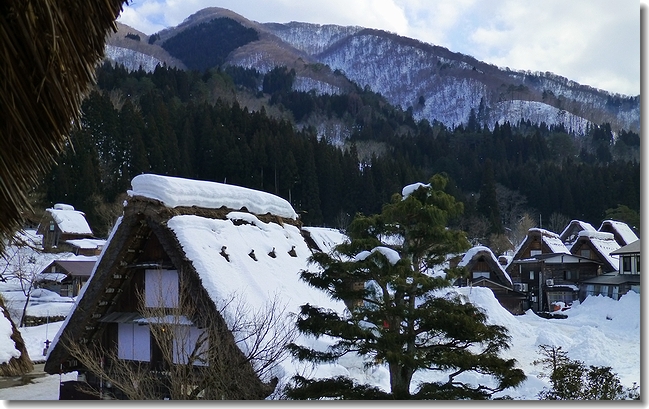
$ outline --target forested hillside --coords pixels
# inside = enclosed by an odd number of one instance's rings
[[[120,211],[125,192],[134,176],[144,172],[223,182],[271,192],[290,201],[306,225],[344,226],[356,212],[378,213],[391,195],[410,183],[427,180],[436,172],[446,172],[450,178],[450,193],[466,205],[463,218],[453,222],[465,228],[473,238],[486,244],[489,235],[511,232],[525,214],[549,228],[548,223],[580,219],[597,225],[610,214],[639,228],[640,186],[639,135],[605,125],[590,128],[585,136],[570,135],[565,129],[527,122],[498,124],[493,131],[479,126],[477,120],[470,120],[468,126],[451,129],[437,122],[415,121],[410,112],[391,106],[380,95],[360,89],[348,94],[328,95],[291,91],[294,72],[277,68],[264,76],[252,70],[230,68],[226,71],[186,71],[158,67],[152,72],[131,72],[105,64],[98,71],[98,85],[84,102],[82,126],[71,134],[71,146],[38,189],[41,209],[63,201],[86,213],[94,232],[104,237]],[[317,136],[316,127],[307,124],[316,122],[348,123],[353,132],[346,144]],[[250,103],[241,106],[232,95]]]

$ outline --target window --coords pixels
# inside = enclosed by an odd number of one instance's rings
[[[547,293],[548,300],[549,306],[560,302],[566,305],[571,305],[573,301],[573,293],[570,291],[553,291]]]
[[[630,274],[632,273],[631,266],[631,256],[627,256],[626,255],[622,256],[622,269],[621,273],[624,274]]]
[[[516,291],[523,292],[527,292],[528,290],[528,284],[526,283],[515,283],[513,284],[515,292]]]
[[[617,286],[613,286],[612,289],[612,293],[611,298],[615,299],[613,300],[618,300],[618,295],[619,287]]]
[[[474,271],[473,274],[473,279],[476,279],[482,277],[488,278],[490,277],[490,273],[488,272],[478,271]]]
[[[564,271],[564,279],[567,280],[578,280],[579,278],[579,272],[577,271]]]
[[[601,285],[599,289],[599,294],[601,295],[608,296],[608,285]]]
[[[145,307],[154,307],[175,308],[178,304],[178,275],[176,270],[145,270]]]
[[[595,289],[594,291],[594,286],[593,284],[589,284],[587,285],[586,286],[586,296],[593,295],[594,295]]]
[[[587,258],[591,258],[591,253],[590,249],[581,249],[580,251],[580,255],[583,257]]]
[[[530,254],[532,257],[538,255],[542,254],[542,250],[530,250]]]
[[[530,280],[534,280],[535,276],[535,272],[534,271],[530,271],[529,274],[529,278]]]
[[[128,360],[142,361],[149,362],[150,360],[150,336],[149,327],[145,325],[139,325],[132,323],[118,323],[118,358]]]

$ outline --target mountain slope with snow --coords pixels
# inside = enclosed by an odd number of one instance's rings
[[[140,45],[138,51],[151,54],[154,47],[162,50],[161,43],[188,28],[218,18],[226,17],[234,20],[243,26],[257,31],[260,40],[251,42],[232,51],[225,63],[256,69],[265,74],[277,65],[296,69],[296,82],[294,88],[301,91],[312,89],[319,93],[346,92],[351,89],[348,80],[381,94],[392,104],[406,110],[411,109],[416,119],[436,120],[450,127],[466,123],[473,109],[480,123],[493,128],[494,122],[526,120],[554,125],[562,124],[569,130],[583,134],[587,123],[601,124],[608,121],[615,132],[621,129],[639,132],[640,124],[639,96],[624,96],[593,88],[547,72],[516,71],[484,63],[473,58],[444,48],[384,31],[352,26],[325,25],[295,22],[285,24],[273,23],[258,23],[225,9],[215,7],[202,10],[189,17],[176,28],[165,29],[159,35],[160,40],[147,45],[148,51]],[[123,29],[121,34],[113,36],[108,42],[112,47],[124,38]],[[137,66],[137,61],[130,63],[120,56],[122,62],[128,66]],[[319,68],[323,63],[327,66],[327,71]],[[165,58],[156,57],[163,62],[169,64]],[[134,53],[133,59],[142,58]]]

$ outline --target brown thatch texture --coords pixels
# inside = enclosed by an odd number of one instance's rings
[[[12,358],[7,362],[0,364],[0,376],[18,376],[23,375],[33,370],[33,364],[29,356],[24,342],[20,333],[13,322],[11,320],[2,298],[0,296],[0,310],[4,313],[0,315],[0,321],[5,319],[12,323],[12,334],[10,338],[14,343],[15,347],[20,351],[21,355],[17,358]]]
[[[115,22],[125,0],[9,0],[0,4],[0,239],[9,237],[22,225],[24,211],[30,208],[26,193],[37,184],[39,177],[48,169],[65,146],[71,128],[79,119],[82,99],[95,78],[95,66],[103,56],[106,36],[110,29],[116,30]],[[0,240],[0,253],[4,249]]]

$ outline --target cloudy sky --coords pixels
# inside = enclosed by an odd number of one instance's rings
[[[485,62],[516,70],[549,71],[586,85],[625,95],[638,95],[640,91],[640,7],[646,3],[629,0],[338,0],[316,1],[286,0],[131,0],[117,20],[150,35],[166,27],[177,25],[190,15],[203,8],[213,6],[227,8],[253,21],[283,23],[293,21],[327,24],[354,25],[385,30],[470,55]]]

